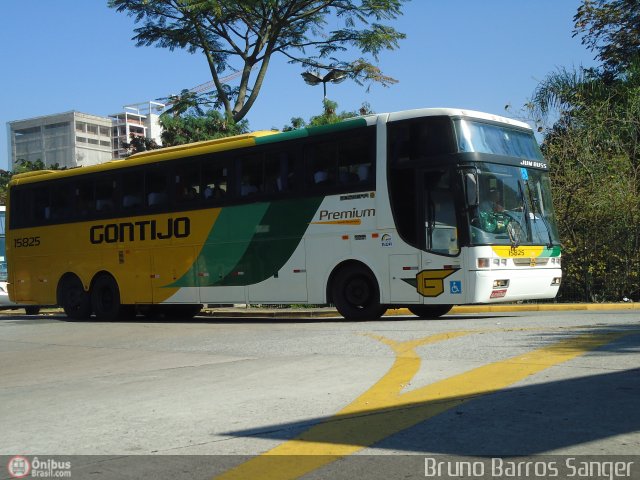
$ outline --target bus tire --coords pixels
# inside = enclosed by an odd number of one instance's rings
[[[103,273],[98,275],[94,280],[91,289],[91,303],[96,319],[108,321],[118,319],[120,315],[122,308],[120,301],[120,295],[117,283],[111,275]]]
[[[409,311],[422,319],[433,319],[438,318],[448,313],[452,309],[453,305],[412,305],[408,307]]]
[[[58,288],[58,303],[63,309],[65,313],[69,318],[77,320],[87,319],[91,314],[91,302],[89,293],[85,291],[81,280],[73,274],[69,274],[61,279]]]
[[[338,311],[345,319],[355,321],[379,319],[386,310],[386,306],[381,306],[379,288],[376,279],[368,268],[360,264],[345,266],[336,273],[331,285],[331,298]]]

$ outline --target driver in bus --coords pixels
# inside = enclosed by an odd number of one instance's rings
[[[500,194],[497,188],[490,188],[489,192],[488,197],[480,203],[480,210],[491,213],[494,212],[503,212],[504,208],[500,202]]]

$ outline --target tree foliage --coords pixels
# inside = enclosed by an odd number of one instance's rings
[[[583,4],[579,7],[574,19],[575,23],[574,36],[578,35],[582,36],[582,43],[592,51],[598,52],[596,58],[602,62],[606,72],[618,73],[627,69],[640,53],[640,0],[583,0]]]
[[[161,135],[162,141],[164,147],[179,145],[199,141],[208,140],[242,134],[248,131],[248,122],[244,120],[237,123],[227,117],[223,114],[215,110],[209,110],[202,112],[197,109],[187,109],[181,111],[181,114],[172,114],[168,112],[163,113],[160,117],[160,121],[163,131]]]
[[[385,75],[376,64],[382,51],[395,49],[405,36],[386,23],[401,15],[401,5],[407,0],[109,0],[109,6],[134,17],[137,27],[133,38],[139,46],[155,46],[172,49],[185,49],[192,53],[200,52],[205,56],[215,88],[213,102],[222,107],[228,117],[237,122],[244,118],[253,105],[262,87],[270,62],[274,55],[284,56],[290,63],[299,64],[306,68],[322,69],[333,68],[342,70],[357,83],[376,82],[386,85],[396,82],[393,78]],[[222,82],[224,73],[236,72],[240,74],[239,87],[232,88]]]
[[[555,202],[563,245],[564,284],[560,293],[567,298],[594,300],[619,300],[625,296],[640,299],[640,63],[637,56],[626,56],[637,48],[638,31],[634,40],[625,36],[629,51],[621,43],[611,44],[616,37],[613,33],[625,29],[627,15],[611,16],[613,12],[628,1],[585,1],[575,17],[583,19],[579,26],[585,29],[585,43],[599,49],[602,66],[598,68],[573,70],[561,69],[548,75],[538,86],[529,107],[539,121],[553,120],[545,132],[543,150],[550,163]],[[596,18],[596,12],[605,16]]]
[[[351,118],[361,115],[365,115],[373,113],[368,103],[364,103],[358,111],[343,111],[338,113],[338,104],[335,102],[325,98],[323,101],[323,111],[320,115],[312,116],[308,122],[300,117],[295,117],[291,118],[291,124],[284,126],[283,131],[288,131],[306,127],[310,127],[333,124]]]
[[[18,159],[13,171],[0,170],[0,205],[6,205],[8,184],[12,176],[16,174],[39,170],[55,170],[66,169],[61,167],[57,163],[47,167],[44,162],[39,159],[34,161],[30,161],[22,159]]]

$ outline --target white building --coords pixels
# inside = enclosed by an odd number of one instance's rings
[[[40,159],[47,167],[57,163],[60,167],[70,167],[92,165],[107,161],[112,158],[111,143],[111,119],[103,117],[71,111],[63,113],[10,122],[7,123],[8,133],[8,145],[11,161],[10,168],[14,169],[16,162],[22,160],[34,162]]]
[[[150,101],[148,102],[123,106],[124,112],[110,115],[113,127],[112,141],[113,153],[113,158],[124,158],[128,153],[123,147],[123,143],[130,143],[132,136],[143,137],[155,140],[158,145],[162,145],[161,135],[162,131],[159,121],[159,116],[166,105],[156,102]]]
[[[154,101],[139,104],[123,106],[124,112],[106,117],[82,113],[74,111],[9,122],[7,124],[7,134],[10,163],[9,168],[13,171],[17,161],[22,160],[34,162],[40,159],[46,166],[57,165],[69,168],[103,163],[114,158],[124,158],[128,153],[123,147],[123,142],[131,142],[131,136],[142,136],[153,139],[160,145],[162,129],[159,123],[159,116],[165,105]]]

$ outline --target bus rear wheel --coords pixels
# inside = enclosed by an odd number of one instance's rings
[[[94,281],[91,290],[91,304],[96,318],[100,320],[114,320],[119,318],[122,308],[120,301],[120,295],[117,283],[111,275],[105,274],[100,274]]]
[[[409,311],[415,315],[423,319],[433,319],[438,318],[448,313],[452,309],[453,305],[412,305],[408,307]]]
[[[386,307],[380,304],[380,295],[377,282],[370,270],[363,265],[353,265],[340,269],[334,279],[331,286],[332,300],[338,311],[345,319],[357,321],[364,320],[374,320],[379,319],[386,310]]]
[[[78,277],[74,275],[69,275],[63,278],[59,286],[58,301],[67,316],[72,319],[79,320],[88,318],[91,313],[91,303],[89,293],[85,291],[82,283]]]

